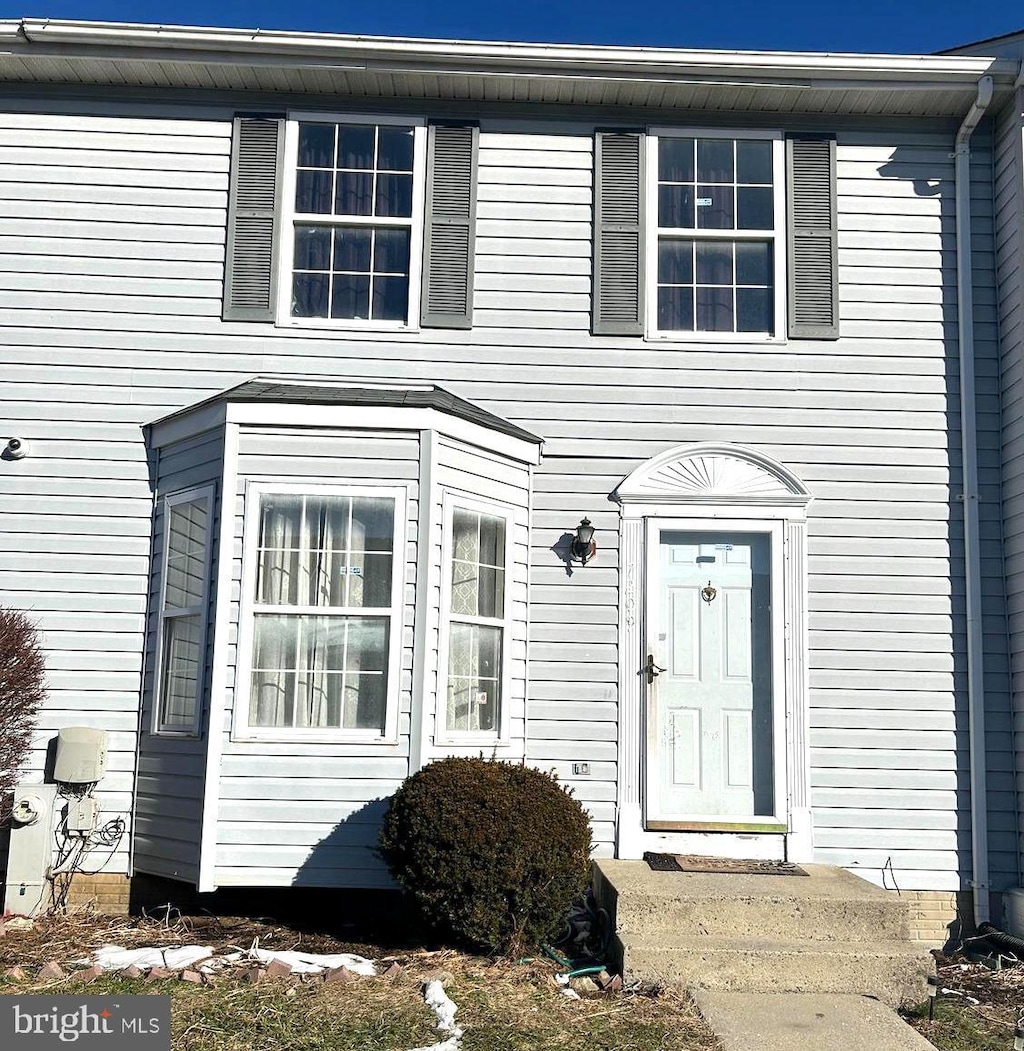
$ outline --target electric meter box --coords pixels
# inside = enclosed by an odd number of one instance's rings
[[[98,782],[104,776],[107,758],[107,734],[103,730],[81,727],[71,727],[58,731],[53,780],[65,784],[85,784]]]
[[[22,784],[15,787],[8,851],[4,908],[7,913],[32,916],[45,911],[49,900],[50,885],[47,879],[47,871],[53,860],[53,827],[57,790],[57,784]]]

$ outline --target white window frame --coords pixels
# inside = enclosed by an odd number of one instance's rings
[[[426,123],[423,118],[313,111],[289,111],[286,122],[282,187],[283,199],[280,203],[280,257],[278,261],[278,326],[325,328],[334,330],[419,331],[426,178]],[[399,321],[295,317],[291,313],[295,228],[298,223],[336,226],[397,227],[410,229],[409,290],[407,321]],[[412,127],[414,131],[412,214],[411,218],[363,216],[301,215],[295,209],[299,131],[299,124],[304,121],[322,123]]]
[[[511,727],[510,699],[511,695],[512,588],[513,584],[512,558],[513,550],[514,509],[508,505],[468,496],[445,490],[442,495],[441,589],[437,681],[438,685],[435,724],[435,743],[442,745],[488,746],[509,744]],[[470,617],[458,614],[460,622],[500,627],[502,631],[501,656],[501,670],[498,683],[498,726],[496,731],[458,731],[447,727],[448,675],[452,620],[451,603],[453,551],[453,517],[456,509],[503,519],[505,525],[504,564],[505,571],[503,616],[499,618]]]
[[[251,481],[246,484],[244,501],[242,579],[239,613],[239,638],[231,738],[238,741],[313,742],[392,744],[397,743],[402,672],[401,666],[404,628],[404,594],[407,562],[408,514],[408,489],[403,486],[346,485],[263,482]],[[256,578],[258,565],[261,500],[266,495],[329,496],[390,498],[394,501],[393,553],[388,662],[388,684],[385,702],[385,724],[383,732],[372,729],[251,726],[249,720],[256,611]],[[382,616],[379,612],[365,613],[345,607],[263,606],[266,611],[297,615]]]
[[[733,343],[784,343],[787,326],[786,308],[787,240],[785,141],[782,130],[655,127],[648,130],[646,137],[646,209],[646,282],[646,339],[651,341]],[[769,240],[773,242],[774,328],[773,333],[742,332],[662,331],[658,329],[658,247],[661,230],[658,223],[658,146],[661,138],[693,138],[756,139],[772,141],[774,230],[679,230],[669,235],[694,240],[762,241]]]
[[[165,736],[198,737],[202,718],[209,622],[209,606],[212,563],[215,486],[209,485],[179,491],[163,496],[163,508],[161,570],[158,604],[158,627],[156,643],[153,688],[152,734]],[[204,540],[203,577],[203,594],[199,603],[186,607],[175,607],[170,612],[165,608],[167,585],[171,511],[177,505],[205,501],[207,509],[207,526]],[[186,726],[164,723],[164,650],[167,620],[183,616],[200,616],[199,658],[192,725]]]

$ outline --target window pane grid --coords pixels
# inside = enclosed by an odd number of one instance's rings
[[[453,733],[498,732],[500,723],[502,651],[504,635],[506,554],[506,523],[504,518],[463,508],[454,508],[451,522],[451,560],[446,728]]]
[[[205,559],[207,519],[207,508],[205,499],[170,505],[167,510],[168,517],[164,609],[179,609],[196,606],[201,603],[204,593],[206,569]]]
[[[406,321],[407,316],[411,232],[410,228],[296,225],[292,305],[292,316],[374,320]]]
[[[300,122],[295,209],[297,215],[369,216],[375,218],[412,218],[413,146],[413,127]]]
[[[318,497],[276,495],[266,497],[261,508],[256,597],[258,605],[391,609],[394,503],[393,498],[332,496]]]
[[[407,323],[410,286],[410,250],[413,226],[414,128],[402,126],[299,122],[296,179],[291,311],[292,317]]]
[[[161,670],[162,676],[162,691],[161,726],[168,729],[191,729],[194,724],[201,662],[201,618],[197,615],[168,616],[164,623],[164,650]]]
[[[249,725],[282,728],[354,729],[380,731],[385,719],[389,618],[260,614],[256,618]]]
[[[201,684],[202,639],[205,610],[209,516],[209,500],[204,496],[191,499],[187,498],[165,502],[166,525],[163,570],[163,600],[161,610],[158,716],[156,722],[156,730],[187,731],[194,728]]]
[[[332,495],[264,494],[260,509],[249,725],[259,727],[384,731],[386,719],[390,628],[393,605],[395,501],[392,497]]]
[[[662,137],[658,143],[657,327],[659,331],[754,333],[771,333],[774,329],[774,144],[768,139]]]
[[[452,547],[451,616],[464,615],[490,617],[500,620],[504,617],[505,537],[505,523],[502,518],[461,509],[453,511],[452,522],[453,543]]]
[[[500,692],[502,629],[498,627],[472,625],[453,622],[450,635],[446,726],[454,732],[496,731],[498,727]]]

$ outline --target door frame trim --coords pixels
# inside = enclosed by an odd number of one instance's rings
[[[670,449],[639,466],[615,491],[620,510],[619,722],[616,857],[637,860],[648,850],[713,854],[736,857],[775,857],[783,846],[788,860],[810,861],[813,853],[810,794],[807,603],[806,509],[812,494],[793,473],[764,454],[726,443],[702,443]],[[725,529],[740,522],[753,531],[772,532],[772,522],[782,532],[777,584],[782,600],[782,638],[773,638],[773,656],[781,654],[781,674],[773,676],[784,692],[774,698],[784,716],[786,811],[786,836],[774,833],[647,830],[644,825],[646,687],[642,676],[647,584],[647,536],[650,521],[678,520],[681,528]]]

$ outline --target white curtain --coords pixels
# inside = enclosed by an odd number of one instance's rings
[[[366,682],[360,673],[367,658],[375,678],[383,675],[387,619],[259,612],[257,607],[250,720],[257,726],[346,727],[374,726],[383,718],[381,705],[377,705],[378,684]],[[261,515],[257,593],[257,605],[362,608],[366,569],[365,528],[356,512],[363,499],[346,497],[273,496],[264,497]]]

